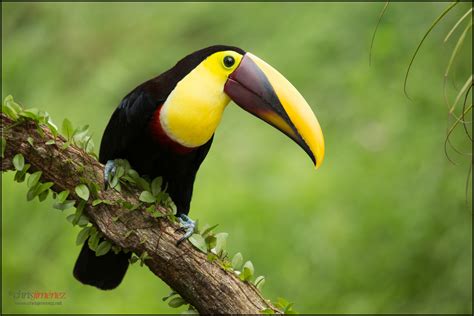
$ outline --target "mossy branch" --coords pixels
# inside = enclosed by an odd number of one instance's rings
[[[119,247],[132,251],[142,258],[151,271],[165,282],[201,313],[257,314],[265,310],[279,312],[270,302],[264,299],[254,284],[242,281],[234,273],[223,268],[215,261],[209,261],[207,255],[197,250],[188,242],[175,245],[181,236],[177,231],[178,225],[164,217],[157,218],[145,210],[146,206],[139,200],[140,190],[129,188],[120,192],[114,190],[98,190],[94,198],[109,201],[93,206],[93,197],[87,199],[83,211],[103,236]],[[30,120],[14,121],[2,113],[1,118],[2,137],[6,145],[1,165],[2,171],[13,170],[13,157],[20,153],[24,158],[25,162],[31,165],[28,172],[42,171],[40,182],[53,182],[52,191],[59,192],[66,190],[70,191],[69,199],[82,200],[74,188],[83,183],[96,183],[100,188],[104,188],[103,167],[95,158],[73,145],[65,145],[68,141],[59,135],[53,135],[49,129]],[[124,201],[140,206],[132,211],[122,208]]]

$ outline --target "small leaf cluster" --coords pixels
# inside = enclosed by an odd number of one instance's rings
[[[285,314],[296,314],[298,313],[292,309],[294,303],[290,302],[287,300],[281,297],[279,297],[276,302],[273,302],[273,305],[278,309],[284,312],[282,313]],[[271,308],[267,308],[265,309],[260,311],[261,314],[275,314],[274,310],[270,309]]]
[[[173,308],[177,308],[182,306],[184,305],[188,305],[188,309],[180,314],[199,314],[196,309],[183,298],[176,292],[172,290],[168,295],[162,298],[163,301],[168,301],[168,305]]]
[[[10,126],[6,126],[5,129],[8,129],[19,124],[28,120],[35,123],[38,129],[36,129],[40,136],[44,138],[44,134],[43,130],[40,126],[46,126],[51,132],[55,138],[58,134],[58,130],[57,126],[53,123],[48,113],[44,111],[41,111],[35,108],[23,109],[22,106],[15,102],[12,96],[8,95],[4,100],[2,104],[1,111],[3,113],[12,120],[16,122]],[[4,154],[7,144],[7,140],[2,136],[0,140],[1,150],[1,157],[4,158]],[[34,142],[32,137],[28,137],[27,142],[32,146],[34,146]],[[48,144],[49,141],[45,143]]]
[[[114,159],[115,169],[108,181],[108,185],[112,188],[120,192],[123,185],[131,185],[141,190],[139,198],[140,201],[148,205],[146,211],[156,218],[176,214],[176,207],[167,192],[167,185],[164,186],[162,177],[156,177],[151,182],[139,175],[138,172],[132,169],[128,161],[123,159]],[[133,210],[139,207],[139,205],[131,205],[129,202],[123,201],[121,206],[129,210]],[[170,214],[163,214],[158,209],[159,204],[165,208],[165,209],[170,210]]]
[[[38,127],[41,125],[47,126],[52,133],[56,137],[58,134],[58,130],[57,126],[53,123],[48,113],[35,108],[24,109],[21,105],[14,101],[13,97],[10,95],[4,99],[2,106],[2,112],[13,121],[21,122],[27,120],[31,121],[36,122]],[[42,130],[38,128],[38,132],[44,137]]]
[[[189,241],[195,248],[204,253],[207,254],[208,260],[212,262],[217,261],[223,269],[233,272],[243,281],[247,282],[251,282],[254,276],[254,268],[253,263],[249,260],[244,263],[243,256],[240,252],[234,255],[231,261],[228,259],[227,244],[228,233],[223,232],[219,233],[214,233],[214,229],[218,226],[216,225],[213,226],[205,225],[200,233],[198,225],[196,225],[195,233],[189,237]],[[253,283],[260,291],[265,282],[265,276],[258,276]]]
[[[66,138],[66,141],[63,145],[63,149],[67,148],[72,144],[82,149],[87,153],[97,158],[96,154],[94,152],[94,148],[95,146],[92,138],[92,134],[89,133],[89,125],[79,126],[81,127],[74,128],[70,120],[66,118],[62,121],[61,130],[62,135]]]
[[[155,177],[148,186],[142,188],[143,190],[139,196],[139,200],[149,205],[146,209],[152,216],[156,218],[176,214],[176,208],[169,195],[166,191],[167,187],[163,187],[163,181],[162,177]],[[165,209],[170,210],[170,214],[165,214],[159,211],[158,208],[161,204]]]
[[[97,184],[88,182],[87,184],[83,183],[76,186],[74,191],[79,198],[79,201],[75,213],[69,215],[67,218],[74,226],[76,225],[83,228],[79,232],[76,238],[76,245],[80,245],[87,241],[89,248],[95,252],[96,256],[103,256],[112,250],[116,255],[123,249],[118,246],[105,239],[101,232],[94,226],[90,223],[88,218],[83,214],[83,210],[87,202],[91,197],[97,197],[98,193]],[[92,203],[93,206],[103,203],[111,203],[110,201],[106,200],[95,199]]]
[[[82,226],[82,230],[78,234],[76,240],[77,245],[83,244],[87,240],[89,248],[95,252],[97,256],[103,256],[112,250],[116,255],[121,251],[128,252],[128,250],[123,249],[119,246],[114,244],[108,240],[106,240],[100,231],[98,231],[96,227],[89,223],[89,220],[82,212],[87,202],[92,198],[94,199],[92,202],[92,206],[96,206],[103,203],[109,205],[114,204],[109,200],[98,199],[98,193],[99,189],[98,185],[83,178],[80,179],[84,182],[75,187],[75,193],[80,199],[75,213],[68,216],[68,220],[74,225]]]
[[[134,254],[131,257],[129,261],[131,265],[139,261],[141,267],[145,264],[145,260],[151,259],[151,256],[146,252],[148,251],[144,251],[139,257]]]
[[[58,127],[54,124],[49,115],[48,112],[42,111],[35,108],[23,109],[19,104],[14,101],[13,97],[10,95],[4,99],[2,106],[2,112],[11,119],[19,123],[26,121],[34,122],[37,126],[37,131],[41,137],[44,137],[44,133],[41,126],[46,126],[53,135],[55,139],[51,139],[45,142],[46,145],[52,145],[56,143],[56,139],[59,134]],[[87,153],[97,158],[96,154],[94,152],[94,143],[88,130],[89,126],[87,125],[80,127],[74,129],[71,122],[67,118],[62,121],[61,132],[67,141],[63,144],[63,149],[67,148],[71,143],[82,149]],[[4,156],[4,152],[6,145],[6,141],[3,136],[1,140],[2,154],[2,159]],[[32,146],[34,146],[34,142],[32,137],[28,137],[27,141]]]
[[[28,189],[27,196],[27,200],[32,201],[36,197],[38,197],[39,201],[44,201],[47,197],[50,191],[50,188],[55,184],[52,182],[47,182],[43,183],[39,181],[42,175],[42,171],[38,171],[28,175],[27,183]],[[14,167],[16,171],[14,178],[15,181],[20,183],[25,181],[27,172],[30,168],[30,164],[25,163],[25,160],[22,154],[19,153],[14,156],[12,162]]]

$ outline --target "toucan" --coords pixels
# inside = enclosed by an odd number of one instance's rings
[[[139,85],[124,97],[112,115],[104,132],[100,146],[99,161],[105,165],[104,172],[106,178],[115,171],[114,159],[126,159],[138,173],[151,179],[161,176],[169,194],[176,206],[177,214],[185,233],[180,241],[192,235],[195,223],[188,216],[195,177],[212,144],[214,134],[226,107],[231,100],[246,111],[256,116],[284,133],[301,147],[311,158],[316,168],[322,164],[324,156],[324,141],[320,124],[307,102],[292,84],[275,69],[257,56],[233,46],[215,45],[193,52],[177,62],[175,66],[158,76]],[[129,264],[130,253],[110,252],[102,256],[96,256],[85,241],[75,265],[73,274],[80,282],[105,290],[116,288],[121,283]]]

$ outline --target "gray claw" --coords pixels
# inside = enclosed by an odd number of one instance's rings
[[[105,189],[107,189],[109,182],[109,181],[113,176],[115,173],[116,169],[116,165],[114,160],[108,160],[104,168],[104,183]]]
[[[183,214],[181,214],[178,218],[179,221],[182,226],[176,230],[178,231],[182,231],[186,233],[177,241],[177,245],[178,245],[183,241],[187,239],[193,234],[196,227],[196,222],[190,219],[187,215]]]

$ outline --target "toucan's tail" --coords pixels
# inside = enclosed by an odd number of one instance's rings
[[[116,288],[121,282],[128,268],[131,252],[128,253],[120,252],[116,255],[112,250],[102,256],[96,256],[95,252],[89,248],[87,239],[86,240],[76,261],[73,273],[74,277],[82,283],[85,284],[91,285],[103,290],[108,290]]]

